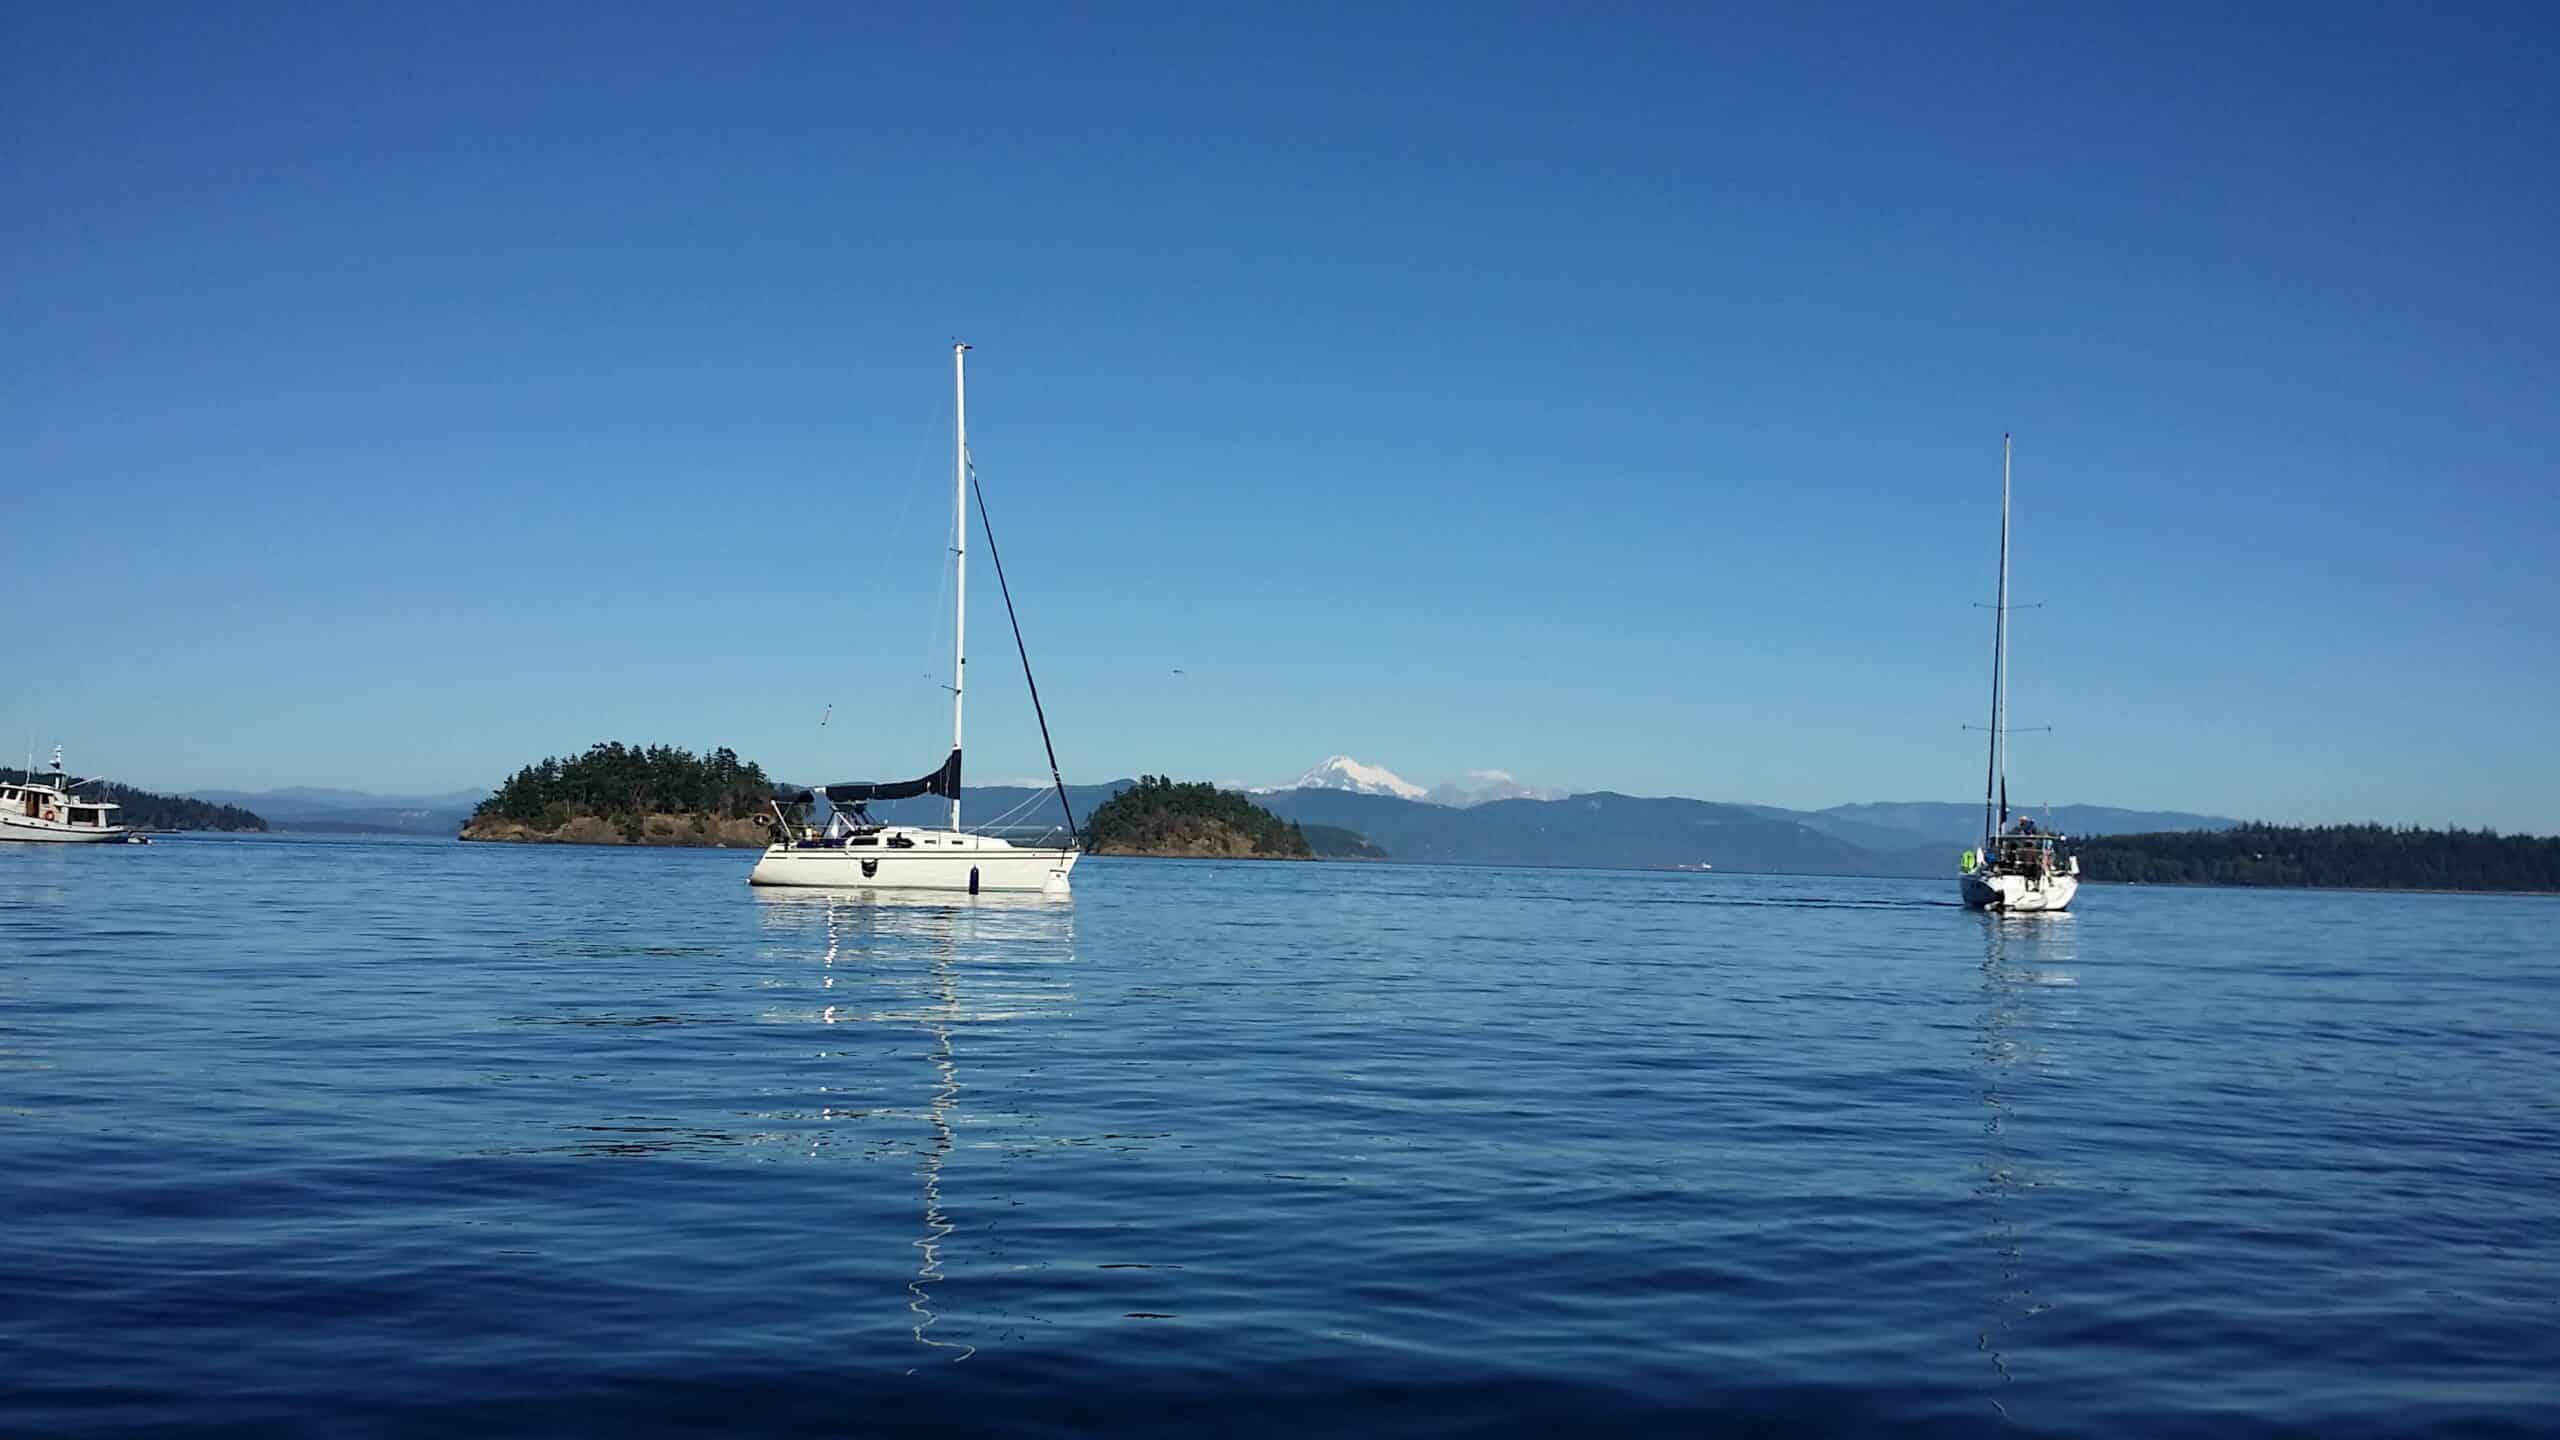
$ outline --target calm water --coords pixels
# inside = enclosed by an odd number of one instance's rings
[[[1072,902],[897,904],[749,892],[744,854],[190,838],[132,850],[0,848],[0,1432],[1148,1431],[1446,1433],[1564,1429],[2333,1434],[2560,1428],[2560,900],[2089,888],[2076,915],[1998,922],[1953,908],[1941,883],[1411,867],[1088,861]]]

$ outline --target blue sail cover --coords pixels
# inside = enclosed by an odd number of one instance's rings
[[[895,800],[930,795],[957,799],[961,787],[962,751],[956,747],[937,771],[914,780],[901,782],[847,782],[820,787],[820,792],[833,804],[848,804],[879,800]]]

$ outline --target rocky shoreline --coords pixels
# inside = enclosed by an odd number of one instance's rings
[[[726,819],[705,815],[656,813],[624,817],[578,816],[553,829],[541,829],[529,823],[492,816],[477,816],[465,823],[458,836],[459,840],[507,843],[665,846],[762,849],[770,842],[771,830],[753,819]]]

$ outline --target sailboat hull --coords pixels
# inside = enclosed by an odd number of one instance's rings
[[[833,844],[821,846],[769,846],[749,876],[750,884],[762,887],[867,888],[955,892],[1065,892],[1080,852],[1070,849],[1016,847],[995,837],[947,832],[895,832],[912,843],[906,846]]]
[[[2076,895],[2079,880],[2071,874],[2035,876],[2013,873],[1991,873],[1973,872],[1960,877],[1960,895],[1969,908],[2016,913],[2057,912],[2066,909]]]

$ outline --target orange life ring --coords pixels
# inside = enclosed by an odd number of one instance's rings
[[[42,819],[48,822],[54,822],[59,820],[59,812],[55,807],[47,806],[42,811]]]

